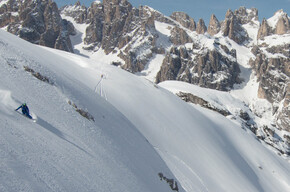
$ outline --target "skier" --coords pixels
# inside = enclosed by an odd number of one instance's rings
[[[31,119],[32,119],[32,118],[29,113],[29,109],[26,104],[25,102],[24,104],[23,104],[16,109],[15,111],[18,111],[21,107],[22,109],[22,114]]]

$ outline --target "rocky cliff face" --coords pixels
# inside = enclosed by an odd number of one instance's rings
[[[235,57],[229,58],[222,55],[217,49],[204,51],[204,53],[198,55],[194,54],[195,50],[188,50],[184,47],[173,47],[166,55],[159,72],[157,75],[156,80],[157,83],[167,80],[178,80],[183,81],[194,84],[204,87],[221,90],[225,91],[230,89],[236,82],[240,82],[238,77],[240,70]]]
[[[72,35],[74,31],[73,25],[69,22],[61,18],[56,3],[50,0],[40,1],[42,0],[27,0],[23,1],[13,0],[9,0],[7,3],[2,5],[0,13],[0,27],[6,27],[8,31],[30,42],[46,46],[71,52],[73,51],[69,35]]]
[[[280,129],[290,131],[290,117],[289,102],[290,70],[290,45],[289,41],[287,37],[290,35],[289,24],[289,16],[281,10],[276,12],[273,17],[268,20],[264,19],[259,29],[257,38],[259,39],[258,45],[251,50],[256,56],[254,60],[250,60],[251,65],[257,74],[258,80],[260,82],[258,94],[260,98],[264,98],[271,102],[273,106],[273,114],[276,118],[276,126]],[[282,35],[281,40],[277,40],[278,36],[275,35]]]
[[[269,35],[273,32],[272,31],[269,25],[268,24],[266,19],[264,18],[261,25],[259,29],[257,38],[260,39],[264,38],[264,37]]]
[[[60,9],[60,12],[63,12],[65,16],[68,16],[74,18],[75,22],[80,24],[84,23],[88,23],[90,22],[87,8],[83,5],[81,5],[80,1],[77,1],[74,6],[65,6]]]
[[[171,30],[171,34],[170,38],[171,42],[175,45],[183,45],[187,43],[191,43],[193,42],[191,38],[184,29],[181,28],[176,26],[177,27],[175,27]]]
[[[255,60],[251,60],[250,63],[253,67],[256,72],[259,83],[260,81],[258,96],[262,98],[266,99],[273,104],[273,113],[276,117],[278,127],[285,130],[290,131],[289,101],[290,71],[290,61],[289,52],[290,44],[286,44],[285,46],[276,46],[270,47],[266,50],[257,52]],[[284,55],[284,57],[267,57],[267,53],[278,54]]]
[[[244,28],[241,27],[242,23],[240,17],[236,14],[235,14],[230,10],[227,11],[226,16],[222,26],[223,35],[226,36],[227,36],[231,39],[240,44],[248,40],[248,35]]]
[[[182,12],[174,12],[170,17],[179,23],[184,27],[190,29],[191,31],[195,31],[196,29],[196,24],[193,18],[189,17],[186,13]]]
[[[255,8],[247,9],[244,7],[240,7],[239,9],[235,10],[234,15],[236,15],[236,17],[237,17],[239,21],[242,25],[250,23],[254,21],[258,21],[258,10]]]
[[[281,35],[285,34],[290,33],[290,20],[288,15],[281,10],[278,10],[273,17],[267,20],[264,18],[262,23],[259,29],[258,36],[257,38],[259,39],[263,39],[264,37],[269,36],[274,34]]]
[[[198,23],[197,24],[196,32],[199,34],[204,34],[207,30],[207,28],[203,19],[199,19]]]
[[[85,42],[88,48],[98,50],[96,49],[102,48],[106,54],[122,49],[118,54],[125,62],[125,66],[122,66],[131,72],[137,72],[144,69],[144,64],[148,58],[143,57],[144,61],[140,58],[136,58],[138,55],[134,53],[139,49],[149,49],[150,53],[148,52],[147,56],[153,55],[151,50],[155,44],[155,38],[156,38],[154,22],[154,15],[147,7],[133,8],[129,2],[125,0],[119,1],[103,1],[103,4],[98,2],[95,3],[88,9],[91,16],[91,20],[86,32]],[[133,49],[132,46],[138,41],[142,41],[143,43]],[[136,37],[140,37],[140,39],[136,39]]]

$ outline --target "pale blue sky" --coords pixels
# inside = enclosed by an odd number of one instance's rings
[[[283,9],[289,16],[290,12],[290,0],[128,0],[134,7],[138,7],[140,5],[147,5],[159,11],[168,16],[170,16],[172,12],[177,11],[181,11],[185,12],[197,21],[199,18],[203,18],[207,24],[210,18],[211,14],[215,14],[220,21],[224,19],[226,12],[229,8],[233,11],[237,9],[241,6],[245,6],[246,8],[250,8],[254,7],[258,9],[259,13],[259,20],[261,20],[265,17],[266,18],[270,18],[277,10]],[[55,0],[60,8],[61,6],[67,4],[75,4],[76,0]],[[88,7],[95,0],[80,0],[80,2]]]

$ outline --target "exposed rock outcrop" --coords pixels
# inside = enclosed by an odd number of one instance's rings
[[[236,15],[236,18],[237,16],[239,20],[242,25],[245,24],[252,23],[250,22],[258,21],[258,10],[256,8],[246,9],[245,7],[241,7],[237,10],[235,10],[234,15]]]
[[[87,23],[87,25],[90,21],[87,14],[88,13],[87,8],[83,5],[81,5],[80,1],[77,1],[74,6],[65,6],[60,9],[61,14],[62,13],[64,13],[65,16],[69,16],[73,18],[76,22],[81,24],[83,23]]]
[[[190,29],[191,31],[195,31],[196,29],[196,24],[193,18],[189,17],[186,13],[182,12],[174,12],[170,17],[178,22],[184,27]]]
[[[270,58],[260,51],[258,51],[255,60],[250,60],[250,64],[254,67],[253,68],[256,72],[259,82],[260,82],[258,94],[259,97],[266,99],[273,104],[273,112],[277,119],[277,124],[280,128],[285,130],[290,131],[289,123],[290,121],[290,117],[288,114],[290,113],[289,106],[289,99],[290,69],[289,48],[289,44],[286,45],[281,47],[282,46],[271,47],[267,49],[268,52],[284,54],[285,53],[289,57],[276,57]]]
[[[290,30],[289,20],[287,15],[284,17],[280,17],[277,23],[275,33],[279,35],[282,35],[286,33]]]
[[[207,32],[211,35],[213,36],[213,35],[217,34],[220,30],[221,26],[220,23],[214,14],[213,14],[210,19],[210,20]]]
[[[103,34],[102,43],[102,47],[107,54],[113,51],[115,47],[119,47],[118,44],[120,38],[122,37],[123,33],[122,33],[125,27],[126,21],[129,16],[131,17],[134,15],[130,13],[132,9],[132,6],[128,1],[124,0],[116,0],[112,1],[108,0],[104,0],[103,2],[104,10],[104,23],[102,32]]]
[[[289,16],[282,10],[280,10],[276,12],[273,17],[267,20],[265,19],[263,19],[263,21],[259,29],[258,35],[258,39],[262,39],[267,36],[269,36],[273,34],[281,35],[285,34],[290,33],[290,21]],[[271,25],[270,27],[269,23],[270,21]]]
[[[199,34],[204,34],[207,30],[207,28],[203,19],[199,19],[198,24],[197,22],[196,32]]]
[[[227,110],[219,109],[213,106],[207,101],[202,98],[199,97],[190,93],[189,93],[180,92],[176,94],[178,96],[183,100],[186,102],[187,102],[195,104],[200,105],[200,106],[208,109],[219,113],[225,116],[231,115],[231,113]]]
[[[89,9],[88,10],[88,17],[92,19],[90,19],[90,24],[86,29],[86,35],[84,40],[85,44],[90,45],[92,45],[92,49],[95,47],[93,46],[101,47],[101,44],[103,37],[104,17],[105,19],[104,9],[103,5],[100,3],[93,3]]]
[[[99,3],[95,3],[88,9],[89,13],[88,12],[89,17],[93,19],[88,27],[86,31],[85,43],[91,46],[104,49],[105,53],[108,54],[112,52],[116,48],[122,48],[129,45],[129,42],[135,41],[133,39],[134,35],[138,34],[141,36],[150,36],[150,31],[154,32],[155,28],[154,23],[154,17],[150,11],[145,7],[140,7],[139,9],[133,8],[131,4],[126,0],[122,0],[110,1],[104,0],[103,4]],[[125,50],[124,54],[127,54],[129,50],[129,47]],[[151,38],[151,42],[153,41]],[[129,56],[130,54],[126,55]]]
[[[258,31],[258,33],[257,38],[260,39],[264,38],[266,36],[270,35],[271,31],[270,26],[268,24],[266,19],[264,18],[260,27]]]
[[[199,55],[193,54],[183,47],[178,48],[174,47],[166,56],[161,67],[161,71],[157,74],[156,81],[158,83],[167,80],[179,80],[199,85],[199,86],[204,87],[221,90],[225,91],[231,88],[235,83],[239,82],[238,77],[240,70],[236,61],[231,60],[224,56],[216,50],[209,50]]]
[[[174,24],[174,22],[158,12],[146,6],[140,6],[139,8],[135,8],[126,0],[117,0],[112,1],[94,2],[88,10],[88,19],[91,20],[89,25],[86,30],[85,44],[87,45],[87,49],[96,50],[100,48],[104,50],[106,54],[118,52],[118,56],[125,62],[121,67],[133,73],[142,71],[147,63],[153,56],[154,53],[164,53],[164,47],[156,45],[156,39],[159,37],[155,27],[155,21],[156,21]],[[171,40],[177,44],[181,44],[185,42],[190,42],[190,38],[185,31],[179,28],[177,28],[173,31]]]
[[[242,25],[241,19],[239,19],[239,17],[230,10],[228,10],[226,14],[225,20],[224,20],[222,28],[223,34],[224,36],[228,36],[231,39],[240,44],[241,44],[247,40],[248,40],[248,35],[247,33],[241,25]]]
[[[176,27],[171,30],[171,34],[170,38],[171,42],[175,45],[183,45],[187,43],[191,43],[193,42],[189,35],[182,29],[176,26]]]
[[[73,51],[69,36],[74,34],[74,29],[73,25],[69,22],[62,19],[59,13],[56,3],[50,0],[28,0],[22,1],[10,0],[5,4],[3,5],[1,9],[3,12],[0,19],[0,26],[2,27],[7,26],[7,30],[12,33],[30,42],[46,46],[71,52]]]
[[[257,38],[259,39],[259,45],[252,48],[252,53],[256,55],[255,59],[250,60],[250,63],[255,71],[259,82],[258,97],[266,99],[272,104],[272,113],[276,120],[273,124],[276,128],[285,130],[289,132],[290,130],[290,115],[289,99],[290,91],[290,44],[286,41],[282,43],[270,43],[276,41],[278,35],[282,35],[289,34],[289,18],[287,14],[282,11],[284,10],[279,10],[268,20],[264,19],[259,29]],[[264,39],[268,36],[267,40]],[[288,143],[288,149],[290,146]]]

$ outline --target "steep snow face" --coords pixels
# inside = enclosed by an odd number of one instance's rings
[[[82,55],[90,55],[90,52],[83,49],[84,45],[84,41],[86,29],[88,26],[88,24],[80,24],[75,21],[72,17],[66,16],[62,14],[62,18],[67,20],[71,22],[74,26],[76,30],[76,34],[72,36],[70,36],[71,42],[73,46],[74,53]],[[69,8],[68,6],[67,10]]]
[[[138,75],[146,77],[146,79],[150,80],[151,82],[155,82],[156,80],[157,73],[160,71],[160,68],[162,64],[165,57],[164,55],[160,54],[156,54],[149,62],[145,67],[145,69],[139,73],[136,73],[136,75]]]
[[[0,29],[0,62],[1,68],[0,75],[1,79],[0,84],[0,155],[1,159],[0,168],[0,191],[117,191],[169,191],[170,187],[166,182],[160,180],[158,173],[162,173],[168,178],[176,180],[164,162],[142,135],[137,131],[135,126],[121,113],[94,92],[94,86],[100,79],[100,71],[86,69],[90,64],[89,60],[60,51],[55,54],[48,51],[41,47],[33,45],[17,38]],[[22,102],[27,102],[32,114],[38,118],[36,123],[14,111]],[[89,113],[94,119],[89,120],[81,116],[76,109]],[[38,77],[45,77],[49,81],[43,82],[36,78],[32,74]],[[178,190],[183,191],[180,185]]]
[[[260,22],[257,20],[252,20],[252,22],[248,23],[243,25],[243,27],[247,32],[249,36],[250,39],[248,43],[248,46],[252,46],[257,44],[257,39],[258,31],[260,26]]]

